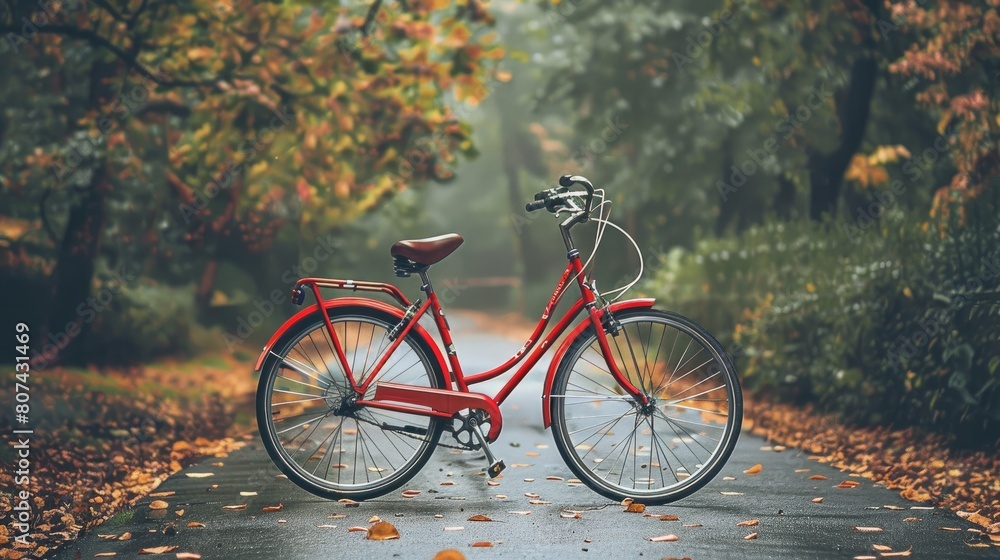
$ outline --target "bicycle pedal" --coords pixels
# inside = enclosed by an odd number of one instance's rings
[[[488,467],[487,472],[490,478],[495,478],[499,476],[502,471],[506,468],[506,466],[503,460],[497,460]]]

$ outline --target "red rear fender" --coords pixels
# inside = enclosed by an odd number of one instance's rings
[[[390,314],[397,318],[402,319],[404,310],[375,299],[355,297],[342,297],[324,301],[323,304],[329,313],[337,309],[348,307],[366,307]],[[278,328],[264,347],[256,362],[254,371],[259,371],[272,348],[284,334],[300,321],[306,320],[310,315],[319,311],[318,303],[304,308],[289,319]],[[448,368],[446,360],[431,335],[420,324],[415,324],[410,332],[422,338],[429,346],[433,353],[433,357],[439,365],[440,371],[444,376],[445,386],[449,385]]]

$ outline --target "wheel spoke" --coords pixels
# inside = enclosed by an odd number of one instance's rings
[[[355,407],[343,397],[353,395],[349,379],[333,348],[332,340],[323,321],[319,321],[279,348],[272,350],[271,368],[261,373],[261,386],[267,393],[265,405],[270,414],[259,413],[259,425],[273,459],[290,467],[286,473],[295,483],[312,492],[322,495],[374,497],[413,474],[416,466],[428,458],[440,433],[440,420],[432,417]],[[433,359],[415,334],[408,335],[395,346],[391,355],[385,355],[390,345],[387,334],[397,322],[393,317],[382,319],[377,313],[365,311],[338,315],[331,309],[333,332],[341,341],[345,359],[352,376],[366,378],[375,364],[385,358],[385,363],[379,374],[380,379],[396,380],[419,387],[440,388],[441,384]],[[330,349],[325,349],[316,336],[325,336]],[[414,433],[399,431],[401,427],[418,431]]]
[[[731,452],[739,426],[739,418],[730,418],[725,410],[733,410],[732,399],[739,398],[739,386],[733,384],[735,375],[718,344],[704,331],[662,312],[624,312],[618,317],[622,325],[622,336],[609,340],[615,358],[624,375],[637,381],[643,392],[652,389],[649,405],[642,405],[593,370],[609,375],[600,360],[593,360],[590,351],[601,357],[596,338],[604,333],[589,334],[587,340],[575,342],[559,367],[550,399],[556,430],[556,441],[574,472],[589,485],[607,495],[631,496],[646,503],[659,503],[703,485],[717,472],[720,459]],[[571,406],[586,405],[595,409],[573,414]],[[624,426],[631,415],[632,427],[625,433],[614,432]],[[625,410],[601,405],[622,400]],[[714,415],[709,419],[697,418],[699,413]],[[670,398],[662,397],[674,390]]]

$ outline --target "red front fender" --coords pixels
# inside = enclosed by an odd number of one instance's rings
[[[544,427],[549,427],[551,423],[550,408],[550,398],[552,386],[557,369],[565,354],[575,339],[586,329],[591,326],[590,320],[583,320],[565,338],[554,355],[550,364],[545,381],[542,400],[543,408],[542,412]],[[656,300],[652,298],[641,298],[612,303],[610,307],[612,312],[616,312],[629,309],[640,308],[651,308]]]
[[[373,308],[390,314],[402,320],[405,311],[378,300],[358,297],[342,297],[324,301],[323,305],[329,311],[338,308],[356,306]],[[278,328],[264,347],[256,362],[254,371],[259,371],[271,349],[284,334],[295,324],[309,315],[320,310],[317,303],[302,309]],[[424,339],[432,350],[447,386],[450,385],[449,369],[446,360],[431,335],[418,323],[413,325],[410,332]]]

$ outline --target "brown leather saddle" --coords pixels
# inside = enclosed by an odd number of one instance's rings
[[[456,250],[464,241],[460,235],[453,233],[422,239],[399,241],[392,245],[390,252],[393,257],[408,259],[422,266],[429,266],[442,260]]]

